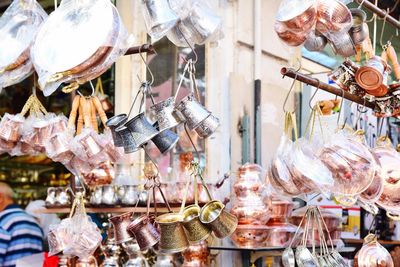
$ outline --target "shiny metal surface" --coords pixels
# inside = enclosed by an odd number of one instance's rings
[[[170,97],[163,101],[157,103],[150,107],[150,109],[154,114],[156,120],[158,124],[158,130],[161,132],[165,130],[170,129],[177,126],[181,123],[180,117],[176,114],[176,112],[174,108],[175,102],[173,97]]]
[[[199,220],[200,211],[200,207],[197,205],[192,205],[185,207],[185,208],[183,212],[183,221],[182,223],[185,229],[186,235],[189,242],[193,243],[197,243],[206,239],[211,233],[211,229],[207,226],[201,223],[200,218]]]
[[[122,139],[124,150],[125,154],[129,154],[135,152],[139,150],[139,147],[130,130],[126,127],[122,125],[115,129],[116,134]]]
[[[112,223],[114,230],[114,238],[116,243],[119,244],[132,240],[133,238],[132,234],[127,230],[127,227],[131,224],[133,212],[129,212],[116,216],[112,217],[108,220]]]
[[[195,128],[196,133],[202,138],[207,138],[211,136],[219,127],[220,126],[220,122],[218,118],[211,114],[206,118],[206,119],[199,124],[197,128]]]
[[[182,99],[180,103],[176,106],[176,109],[185,117],[186,121],[187,124],[190,130],[193,130],[198,127],[200,123],[206,119],[210,114],[210,112],[203,106],[198,102],[196,98],[193,94],[189,94],[189,95]]]
[[[120,126],[124,124],[127,120],[127,115],[125,114],[120,114],[115,116],[114,116],[107,120],[106,125],[106,126],[110,128],[115,146],[118,147],[123,147],[124,145],[122,137],[119,133],[116,132],[116,129]]]
[[[127,228],[129,232],[133,233],[141,250],[145,250],[154,246],[160,241],[160,233],[159,233],[157,228],[151,223],[150,218],[146,215],[142,215],[134,220]]]
[[[166,129],[168,130],[161,131],[155,136],[152,139],[152,141],[161,153],[162,154],[163,154],[173,149],[179,140],[179,136],[174,132],[170,130]]]
[[[156,221],[159,226],[160,230],[160,237],[161,235],[159,246],[158,248],[160,252],[165,254],[172,253],[177,253],[182,251],[186,249],[189,245],[183,225],[182,226],[183,216],[180,214],[172,213],[168,213],[158,216],[156,219]]]
[[[133,139],[137,146],[139,147],[144,145],[159,133],[157,129],[153,126],[152,125],[146,117],[144,113],[144,111],[124,124],[130,130],[133,137]]]
[[[229,213],[225,209],[225,207],[222,202],[215,200],[210,202],[203,206],[200,212],[200,221],[204,224],[208,225],[212,229],[214,233],[217,238],[223,238],[228,236],[232,234],[235,230],[238,224],[238,220],[237,217]]]

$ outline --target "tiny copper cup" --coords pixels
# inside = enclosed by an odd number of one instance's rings
[[[62,159],[68,161],[72,159],[73,155],[73,154],[69,148],[68,145],[64,139],[59,135],[54,135],[54,136],[50,138],[50,143],[52,147],[54,155],[53,158]]]
[[[133,239],[133,235],[129,232],[127,228],[131,224],[133,212],[129,212],[110,218],[109,221],[113,224],[115,243],[120,244],[129,241]]]
[[[206,225],[202,224],[199,218],[200,212],[200,207],[197,205],[190,205],[185,208],[183,212],[183,221],[182,223],[186,231],[186,235],[189,242],[194,243],[196,243],[204,240],[208,238],[208,237],[211,233],[211,229]]]
[[[235,230],[238,224],[238,220],[237,217],[229,213],[225,210],[225,206],[222,202],[215,200],[209,202],[204,206],[202,208],[200,212],[200,221],[204,224],[210,226],[214,233],[216,237],[221,239],[231,235]]]
[[[33,126],[35,134],[34,136],[33,143],[35,150],[42,152],[44,152],[44,146],[45,142],[47,142],[51,135],[52,131],[52,125],[45,121],[40,121],[33,125]]]
[[[17,142],[21,136],[19,132],[19,129],[23,122],[22,120],[20,121],[16,119],[11,120],[10,118],[3,118],[3,120],[0,125],[1,125],[0,130],[0,138],[1,138],[6,141],[13,142]]]
[[[160,234],[157,229],[151,222],[150,218],[146,215],[142,215],[134,220],[128,227],[127,230],[132,233],[133,233],[141,250],[145,250],[150,248],[156,245],[160,240]]]
[[[181,252],[185,250],[189,245],[189,243],[186,236],[185,231],[182,225],[183,217],[181,214],[173,213],[168,213],[159,216],[155,219],[160,228],[160,235],[161,237],[159,247],[159,251],[162,253],[169,254]]]
[[[102,150],[100,146],[96,141],[91,135],[88,135],[86,136],[80,140],[80,142],[84,148],[87,153],[88,157],[92,157],[96,155],[102,151],[100,150]]]

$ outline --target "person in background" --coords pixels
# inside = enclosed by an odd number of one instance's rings
[[[28,214],[19,206],[15,204],[13,200],[14,193],[9,185],[0,182],[0,267],[15,267],[17,260],[26,256],[43,252],[43,232],[33,217]]]
[[[44,239],[46,239],[50,229],[50,225],[54,225],[59,224],[61,220],[60,220],[56,214],[45,214],[36,212],[37,210],[45,208],[45,201],[43,200],[36,200],[29,203],[25,210],[28,214],[34,217],[43,231],[44,235]]]

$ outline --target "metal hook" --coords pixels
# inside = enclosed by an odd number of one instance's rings
[[[289,112],[286,109],[286,105],[290,95],[294,87],[295,83],[297,80],[298,73],[300,70],[302,66],[301,67],[301,62],[302,61],[298,60],[299,62],[299,66],[297,70],[296,69],[296,73],[290,88],[285,98],[282,108],[284,113]],[[286,74],[285,76],[284,74],[282,78],[285,78]]]
[[[343,104],[345,98],[344,97],[345,92],[344,89],[340,88],[340,89],[342,93],[341,99],[342,98],[340,103],[339,112],[337,120],[337,126],[339,126],[339,124],[342,112]]]
[[[200,162],[200,158],[201,160],[200,154],[197,149],[196,146],[190,136],[189,131],[187,127],[187,123],[185,121],[184,126],[184,128],[188,138],[192,146],[193,147],[198,158],[199,164]]]
[[[144,58],[141,52],[142,48],[146,45],[143,45],[139,47],[139,54],[142,60],[146,67],[146,68],[149,72],[151,76],[151,80],[150,84],[151,86],[154,82],[154,76],[148,64]]]
[[[313,109],[313,106],[311,104],[312,101],[320,88],[320,80],[317,80],[318,84],[315,91],[309,100],[309,104],[308,102],[310,109]]]
[[[95,94],[95,88],[91,80],[89,81],[92,91],[91,96],[93,97]]]
[[[194,54],[195,56],[195,60],[192,60],[194,64],[197,63],[198,59],[198,56],[195,50],[191,44],[189,42],[186,37],[180,29],[179,27],[176,27],[184,39],[185,41],[188,45]],[[187,61],[186,59],[183,60]]]
[[[383,35],[385,30],[386,20],[387,22],[387,17],[389,14],[389,9],[387,9],[385,13],[383,24],[380,36],[380,44],[382,48],[384,48],[383,39]]]
[[[157,171],[157,175],[156,173],[155,177],[158,177],[160,173],[160,171],[158,167],[158,166],[154,160],[149,154],[143,145],[142,147],[146,155],[150,160],[155,167]]]
[[[358,7],[358,9],[361,9],[365,1],[366,0],[362,0],[362,1]]]

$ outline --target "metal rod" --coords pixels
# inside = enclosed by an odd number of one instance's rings
[[[400,29],[400,21],[387,14],[386,13],[386,11],[381,9],[372,3],[367,0],[354,0],[359,4],[363,3],[362,4],[362,6],[379,16],[381,18],[385,18],[386,15],[386,20],[386,21],[391,24],[395,27],[399,29]]]
[[[126,55],[138,54],[139,52],[144,53],[153,54],[156,52],[151,44],[144,44],[144,45],[132,47],[129,48],[125,54]]]
[[[356,103],[367,107],[373,109],[375,108],[375,104],[364,100],[364,99],[355,95],[349,93],[338,88],[332,86],[328,84],[322,82],[315,78],[306,75],[296,71],[294,69],[288,68],[282,68],[281,70],[281,74],[297,80],[315,87],[319,86],[319,89],[321,89],[328,92],[338,96],[347,99]]]

